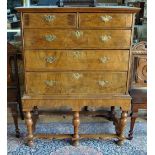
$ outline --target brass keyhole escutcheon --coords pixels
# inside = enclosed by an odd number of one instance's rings
[[[50,57],[46,57],[45,60],[47,63],[52,63],[56,61],[56,57],[52,56],[48,56]]]
[[[109,82],[110,81],[104,80],[99,80],[98,82],[99,86],[103,87],[107,85]]]
[[[54,35],[45,35],[44,37],[46,41],[50,42],[55,40],[56,38],[56,36]]]
[[[83,32],[81,31],[75,31],[74,34],[78,40],[83,34]]]
[[[106,16],[100,16],[101,20],[106,23],[112,20],[112,17],[108,15],[104,15]]]
[[[55,17],[56,19],[55,15],[44,15],[43,17],[45,21],[50,22],[54,21]]]
[[[81,73],[73,73],[73,78],[78,80],[80,78],[83,76]]]

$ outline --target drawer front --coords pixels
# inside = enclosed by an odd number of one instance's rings
[[[116,28],[131,27],[132,25],[132,14],[127,14],[111,13],[80,13],[79,16],[79,26],[82,28],[109,28],[107,27]]]
[[[24,28],[75,28],[77,24],[76,23],[77,19],[76,21],[76,14],[74,13],[24,13],[23,17],[24,23]]]
[[[28,71],[43,70],[41,71],[56,70],[101,70],[126,71],[128,70],[129,52],[128,50],[25,50],[25,60],[26,70]]]
[[[44,29],[25,29],[24,32],[25,44],[24,44],[26,49],[82,49],[80,48],[87,49],[128,49],[130,48],[131,30],[64,30]]]
[[[88,94],[117,93],[125,93],[126,89],[126,86],[127,72],[26,72],[26,80],[27,84],[26,89],[27,89],[27,93],[32,94],[46,95],[59,94]]]

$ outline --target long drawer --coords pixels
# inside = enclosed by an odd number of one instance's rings
[[[79,16],[79,27],[82,28],[123,28],[128,27],[128,28],[132,26],[132,14],[128,14],[114,13],[80,13]]]
[[[23,17],[24,27],[25,28],[75,28],[77,26],[76,13],[24,13]]]
[[[25,50],[25,62],[26,70],[29,71],[39,71],[37,70],[44,71],[65,70],[104,70],[123,71],[127,71],[128,69],[129,51],[127,50]]]
[[[70,30],[50,29],[25,29],[24,32],[24,39],[25,39],[24,43],[24,47],[27,49],[128,49],[130,48],[131,30],[74,30],[68,29]]]
[[[78,24],[80,28],[127,28],[125,27],[130,28],[132,25],[132,14],[111,13],[79,13],[79,17],[78,17],[76,13],[24,13],[23,18],[24,24],[24,28],[75,28]],[[77,18],[79,18],[79,22],[80,23],[77,23]]]
[[[88,94],[113,93],[125,93],[126,89],[127,72],[26,72],[26,84],[27,82],[26,90],[28,94],[48,95],[57,94],[61,95],[62,94]]]

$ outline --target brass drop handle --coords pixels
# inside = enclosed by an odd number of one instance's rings
[[[51,87],[55,85],[56,83],[56,81],[52,80],[45,80],[44,82],[46,85]]]
[[[74,79],[78,79],[77,80],[83,76],[83,74],[79,73],[73,73],[72,75]]]
[[[103,35],[100,37],[102,42],[109,42],[107,41],[111,40],[111,36],[109,35]]]
[[[108,15],[103,15],[105,16],[100,16],[101,20],[106,23],[107,22],[108,22],[113,19],[112,18],[112,17]]]
[[[73,32],[77,39],[79,39],[83,34],[83,32],[81,31],[76,31],[74,32]]]
[[[51,22],[57,17],[54,15],[44,15],[43,17],[46,22]]]
[[[98,83],[101,87],[105,87],[104,86],[109,83],[109,81],[103,80],[99,80]]]
[[[50,57],[46,57],[45,60],[47,63],[53,63],[56,59],[56,57],[52,56],[48,56]]]
[[[54,35],[45,35],[44,37],[46,41],[50,42],[55,40],[56,38],[56,36]]]
[[[100,62],[105,63],[110,60],[110,59],[111,58],[104,56],[99,58]]]

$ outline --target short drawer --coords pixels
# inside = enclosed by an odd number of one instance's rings
[[[26,71],[36,71],[40,70],[44,71],[63,70],[104,70],[123,71],[127,71],[128,69],[129,54],[129,50],[25,50],[25,61]]]
[[[117,93],[125,93],[126,90],[127,72],[26,72],[26,90],[28,94],[36,94],[45,95],[60,94],[58,95],[65,94],[88,94]]]
[[[74,13],[24,13],[23,17],[24,27],[25,28],[75,28],[76,26],[76,14]]]
[[[79,16],[79,24],[80,28],[109,28],[107,27],[116,28],[122,28],[129,27],[129,29],[132,25],[132,14],[127,14],[111,13],[80,13]]]
[[[25,42],[24,40],[24,45],[26,49],[93,49],[128,49],[130,48],[131,30],[70,30],[48,29],[25,29],[24,32],[24,36]]]

